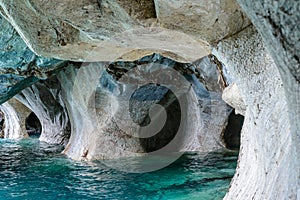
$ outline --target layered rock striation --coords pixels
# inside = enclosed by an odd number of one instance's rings
[[[18,34],[12,25],[7,22],[1,15],[0,18],[0,27],[1,25],[0,34],[0,84],[0,103],[4,102],[11,98],[23,89],[42,79],[45,79],[62,67],[66,63],[63,61],[57,60],[50,58],[46,58],[38,56],[32,52]]]
[[[70,124],[68,114],[66,108],[65,103],[61,95],[61,86],[59,82],[55,76],[44,81],[40,81],[18,93],[15,97],[17,99],[28,108],[35,113],[41,124],[42,130],[39,139],[44,142],[52,144],[61,144],[66,145],[70,136]]]
[[[225,199],[298,199],[300,195],[299,157],[300,103],[299,71],[300,5],[298,1],[257,1],[251,0],[201,1],[142,1],[95,0],[73,1],[10,1],[0,0],[1,14],[0,23],[3,28],[0,32],[1,57],[0,68],[1,72],[0,103],[4,102],[25,88],[43,78],[49,77],[65,67],[57,77],[59,87],[51,89],[51,84],[35,85],[18,95],[20,100],[39,115],[47,129],[46,123],[55,128],[60,142],[64,140],[62,136],[69,117],[71,124],[71,137],[64,153],[75,159],[94,159],[113,158],[138,154],[155,150],[153,143],[164,146],[164,141],[169,141],[173,134],[165,134],[161,137],[151,137],[151,140],[144,140],[134,136],[140,125],[149,125],[149,118],[153,117],[158,126],[168,115],[168,109],[175,111],[170,117],[174,120],[179,112],[185,120],[182,127],[188,132],[180,138],[181,143],[171,150],[201,150],[210,151],[222,146],[220,138],[228,117],[228,108],[221,100],[221,93],[226,83],[225,73],[217,59],[223,62],[227,72],[232,76],[231,83],[236,83],[225,90],[223,98],[239,112],[245,116],[238,167],[230,189]],[[157,69],[151,63],[156,56],[150,57],[154,52],[168,58],[160,58],[165,61],[170,58],[179,62],[172,66],[170,59],[167,66],[174,68],[189,82],[179,92],[179,98],[163,86],[168,84],[155,83],[142,87],[141,83],[151,76],[145,75],[147,71],[155,74]],[[183,113],[176,105],[181,99],[187,106]],[[139,69],[126,79],[126,74],[135,69]],[[52,106],[60,108],[56,111],[50,111]],[[54,100],[46,99],[42,96],[51,96]],[[212,51],[216,58],[208,57]],[[209,70],[216,67],[218,73]],[[54,137],[50,132],[44,136]],[[69,61],[77,62],[60,61],[53,58]],[[97,61],[107,61],[111,63],[103,63]],[[4,114],[10,112],[2,109]],[[165,107],[165,112],[159,109]],[[203,64],[197,65],[197,61]]]
[[[222,148],[226,145],[222,143],[221,133],[226,128],[228,116],[232,110],[221,100],[223,82],[218,80],[220,76],[217,65],[212,61],[213,57],[206,57],[192,65],[179,63],[154,53],[152,56],[148,56],[134,62],[96,63],[84,63],[82,67],[71,65],[60,73],[58,77],[61,84],[69,115],[71,116],[72,132],[70,140],[65,150],[66,154],[75,159],[98,159],[113,158],[154,153],[186,151],[210,151]],[[204,74],[200,71],[208,68]]]
[[[31,112],[29,109],[16,99],[10,99],[9,101],[4,103],[5,104],[0,105],[0,109],[3,113],[3,117],[4,121],[3,126],[1,127],[3,130],[3,138],[10,139],[19,139],[28,138],[29,136],[26,129],[26,125],[25,123],[27,118]]]
[[[231,38],[220,42],[214,51],[215,55],[222,60],[232,73],[236,80],[247,109],[245,113],[245,120],[241,137],[241,145],[238,168],[232,183],[230,191],[224,199],[276,199],[274,198],[284,199],[291,194],[295,194],[297,185],[298,177],[293,175],[297,174],[298,167],[294,165],[294,156],[296,156],[296,145],[291,133],[291,124],[289,120],[288,108],[281,77],[274,61],[265,47],[259,34],[252,27]]]

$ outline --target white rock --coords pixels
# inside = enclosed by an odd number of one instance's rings
[[[298,157],[296,149],[300,142],[293,139],[287,103],[284,91],[282,79],[276,66],[265,47],[260,36],[254,29],[250,27],[237,35],[224,41],[220,42],[214,51],[214,53],[231,71],[236,81],[236,83],[247,106],[247,110],[245,114],[245,120],[241,138],[241,146],[237,170],[232,182],[229,192],[224,199],[258,199],[288,199],[290,197],[294,200],[295,189],[297,188],[299,167],[295,161]]]
[[[70,134],[70,128],[69,119],[64,102],[61,95],[61,86],[56,77],[52,77],[45,81],[41,81],[23,90],[18,94],[14,97],[17,99],[23,104],[35,113],[40,122],[42,127],[42,131],[39,140],[45,142],[52,144],[62,144],[66,145],[68,141]]]
[[[155,5],[158,19],[163,27],[174,30],[178,30],[206,41],[211,44],[216,43],[224,38],[229,37],[244,28],[251,24],[251,23],[238,5],[235,0],[186,0],[182,1],[170,0],[155,0]]]
[[[228,104],[235,109],[235,113],[237,114],[241,114],[241,115],[245,116],[246,108],[246,106],[240,93],[240,92],[236,83],[234,83],[225,88],[222,95],[222,99]]]
[[[11,99],[8,101],[1,105],[0,106],[1,111],[4,113],[4,138],[11,139],[21,139],[29,137],[27,132],[26,129],[25,122],[31,111],[16,99]]]

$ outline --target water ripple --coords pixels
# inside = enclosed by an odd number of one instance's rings
[[[207,154],[187,153],[174,163],[166,168],[153,172],[141,174],[134,174],[116,171],[108,168],[100,162],[81,162],[73,161],[60,154],[62,147],[58,146],[45,144],[33,139],[18,141],[0,140],[0,200],[21,199],[99,199],[127,199],[131,200],[138,199],[157,199],[161,200],[168,199],[201,199],[205,200],[216,199],[222,199],[228,189],[231,178],[235,171],[237,156],[237,152],[216,152]],[[126,162],[136,162],[135,158],[131,158]]]

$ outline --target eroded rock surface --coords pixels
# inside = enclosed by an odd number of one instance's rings
[[[221,1],[177,1],[124,1],[92,0],[76,1],[68,0],[63,2],[54,0],[50,1],[1,1],[2,13],[17,30],[31,50],[38,54],[47,57],[53,57],[65,60],[82,61],[96,61],[135,60],[155,52],[182,62],[192,62],[209,54],[208,45],[200,40],[204,39],[207,43],[213,43],[231,35],[248,26],[250,22],[238,6],[233,0]],[[96,55],[90,56],[91,52]],[[157,19],[162,25],[157,23]]]
[[[234,83],[225,88],[222,95],[222,99],[228,104],[235,109],[236,114],[240,114],[244,116],[245,116],[246,108],[245,102],[244,101],[242,97],[238,87],[236,83]]]
[[[155,13],[153,9],[153,1],[98,1],[94,0],[74,1],[9,1],[1,0],[1,13],[13,26],[32,51],[39,55],[76,61],[135,61],[146,55],[150,55],[155,52],[182,62],[193,62],[210,53],[206,43],[218,44],[214,52],[227,66],[241,92],[242,99],[247,106],[242,137],[242,143],[238,170],[226,199],[296,199],[300,197],[299,158],[300,103],[299,42],[300,35],[299,24],[300,5],[298,1],[272,1],[237,0],[246,12],[262,37],[249,25],[249,21],[234,1],[167,1],[155,0]],[[130,155],[123,151],[127,149],[135,153],[145,151],[139,140],[129,137],[125,132],[134,132],[134,124],[127,124],[123,132],[115,121],[110,121],[119,110],[121,116],[131,117],[122,112],[120,101],[123,93],[116,93],[110,88],[115,88],[115,80],[105,87],[99,83],[98,75],[92,70],[83,71],[83,79],[75,85],[76,77],[80,71],[77,63],[59,75],[64,92],[64,96],[73,125],[72,130],[73,134],[65,151],[70,156],[76,159],[86,158],[91,159],[107,158],[106,152],[116,157]],[[4,102],[19,91],[37,81],[41,77],[48,77],[41,68],[36,71],[38,64],[36,58],[21,41],[8,23],[0,19],[3,27],[0,40],[3,45],[2,57],[5,64],[7,58],[15,57],[21,59],[7,60],[8,64],[1,65],[1,95],[0,102]],[[88,111],[91,107],[95,109],[94,115],[99,115],[100,123],[98,130],[102,130],[100,140],[99,133],[91,128],[94,124]],[[195,148],[200,140],[209,145],[211,138],[207,140],[200,137],[188,146]],[[203,125],[195,123],[187,122],[188,126],[196,129]],[[47,60],[45,69],[50,69],[54,62]],[[99,89],[95,91],[89,88],[89,84],[96,84]],[[133,115],[138,119],[145,117],[139,109],[140,115]],[[187,140],[195,137],[193,129]],[[133,88],[124,87],[124,91],[132,91]],[[206,113],[213,111],[209,106],[209,108]],[[116,151],[113,146],[121,147]],[[206,85],[207,89],[215,85]],[[193,103],[191,108],[196,108]],[[29,76],[33,72],[35,76]],[[142,97],[147,98],[149,94]]]
[[[38,140],[52,144],[62,144],[66,145],[68,141],[70,134],[70,127],[69,118],[66,109],[66,107],[61,94],[61,87],[59,82],[56,77],[52,77],[47,80],[38,82],[31,86],[23,90],[18,94],[14,97],[17,99],[33,111],[41,123],[42,129],[41,135]]]
[[[36,56],[27,46],[11,25],[0,15],[0,27],[1,25],[0,34],[0,89],[0,104],[6,101],[11,98],[20,91],[36,82],[40,79],[44,79],[46,78],[57,69],[58,69],[62,66],[64,62],[58,60]]]
[[[198,59],[208,54],[209,50],[204,43],[180,32],[166,29],[155,26],[156,27],[145,26],[137,20],[141,15],[134,16],[128,12],[134,11],[136,8],[141,7],[141,3],[153,5],[153,2],[145,3],[145,1],[110,1],[106,0],[100,1],[95,0],[75,1],[71,0],[65,1],[26,1],[21,2],[17,1],[1,1],[2,13],[17,30],[31,50],[39,55],[67,60],[80,61],[103,61],[126,60],[135,60],[149,54],[156,52],[174,58],[183,62],[190,62]],[[149,6],[142,6],[146,13],[154,9],[149,10]],[[176,46],[172,41],[177,40]]]
[[[204,0],[196,0],[175,1],[155,0],[157,16],[162,26],[174,30],[179,30],[188,34],[189,34],[213,44],[236,33],[251,24],[250,22],[235,0],[212,0],[208,1]]]
[[[229,192],[224,199],[295,199],[298,177],[299,166],[295,165],[298,158],[296,149],[299,144],[298,141],[293,140],[293,136],[292,132],[287,103],[285,96],[282,80],[274,61],[265,47],[259,34],[251,27],[235,36],[219,43],[214,52],[217,57],[229,68],[237,82],[236,83],[247,106],[244,125],[241,138],[241,146],[238,167]]]
[[[239,1],[244,10],[251,19],[261,35],[273,58],[279,69],[283,81],[283,85],[285,89],[285,94],[288,104],[289,111],[288,112],[291,123],[291,129],[290,133],[293,141],[297,141],[294,145],[294,155],[290,157],[292,163],[289,168],[293,174],[291,180],[285,190],[281,190],[279,193],[283,196],[287,196],[291,199],[299,199],[300,195],[300,158],[300,147],[299,143],[300,139],[300,84],[300,50],[299,52],[300,30],[299,22],[300,16],[300,3],[297,1],[288,1],[284,0],[280,1],[264,1],[258,2],[250,0]]]
[[[226,125],[228,116],[231,110],[221,99],[222,84],[218,80],[218,68],[208,57],[198,61],[196,65],[178,63],[157,54],[133,62],[118,62],[109,64],[103,63],[90,64],[82,66],[71,66],[59,75],[59,79],[63,88],[72,125],[72,134],[68,145],[65,151],[67,155],[75,159],[98,159],[122,157],[154,152],[164,148],[168,152],[195,150],[202,151],[209,151],[223,148],[221,134]],[[181,88],[176,95],[167,88],[178,87]],[[164,70],[174,70],[178,75],[172,75],[172,71],[167,72],[169,77],[165,77]],[[150,111],[157,104],[163,107],[155,111]],[[206,75],[198,72],[210,67]],[[156,136],[149,135],[144,138],[136,134],[152,134]],[[205,84],[199,80],[215,80]],[[176,101],[181,101],[180,107],[176,106]],[[178,76],[183,79],[184,83],[179,82]],[[142,126],[150,126],[150,129],[143,129]],[[212,89],[207,91],[206,87]]]
[[[4,128],[3,130],[4,134],[4,138],[11,139],[21,139],[29,137],[27,132],[26,130],[25,121],[28,116],[31,112],[29,109],[17,100],[16,99],[12,99],[7,102],[1,105],[0,104],[0,108],[4,115]]]

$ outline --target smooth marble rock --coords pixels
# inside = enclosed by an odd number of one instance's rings
[[[17,99],[25,105],[32,111],[33,111],[39,120],[42,127],[42,131],[39,140],[51,144],[59,144],[66,145],[69,139],[70,135],[70,124],[68,115],[64,101],[61,95],[61,87],[60,83],[54,75],[48,79],[44,81],[40,81],[34,84],[18,93],[15,97]]]
[[[2,13],[15,28],[32,51],[39,55],[66,60],[81,61],[112,61],[116,60],[133,61],[153,53],[158,53],[181,62],[192,62],[210,53],[209,45],[228,37],[248,26],[250,22],[237,4],[232,0],[221,1],[217,0],[207,2],[202,0],[192,1],[147,1],[91,0],[77,1],[69,0],[61,2],[56,0],[46,1],[6,1],[1,1]]]
[[[246,0],[244,1],[238,0],[239,3],[251,20],[261,35],[268,49],[278,68],[283,81],[283,85],[288,106],[288,112],[291,125],[291,130],[287,132],[291,135],[293,143],[293,152],[288,161],[290,163],[286,169],[289,173],[290,180],[285,184],[287,185],[281,184],[284,189],[279,189],[279,183],[275,190],[278,189],[274,195],[277,194],[277,198],[300,199],[300,147],[299,143],[300,139],[300,71],[300,47],[299,43],[300,39],[300,28],[299,24],[300,16],[300,2],[283,0],[277,1],[262,1]]]
[[[26,118],[28,117],[31,112],[29,109],[16,99],[10,99],[9,101],[4,103],[5,104],[0,105],[0,109],[4,115],[4,128],[3,130],[4,134],[4,138],[9,139],[21,139],[29,137],[29,136],[26,130]]]
[[[241,114],[241,115],[245,116],[246,108],[247,108],[239,90],[239,89],[236,83],[234,83],[225,88],[222,95],[222,99],[229,105],[235,109],[235,113],[237,114]]]
[[[195,39],[179,31],[166,29],[152,23],[140,22],[139,18],[143,18],[154,17],[153,2],[139,1],[122,1],[94,0],[72,1],[74,0],[60,1],[55,0],[49,1],[9,1],[1,1],[2,13],[18,32],[31,50],[37,54],[46,57],[52,57],[65,60],[80,61],[93,61],[136,60],[144,56],[149,55],[155,52],[185,62],[190,62],[198,59],[208,54],[209,50],[208,45],[199,39]],[[134,13],[138,8],[147,9],[134,15]],[[141,2],[145,5],[141,7]]]
[[[80,65],[75,63],[59,74],[58,78],[62,86],[63,96],[66,101],[68,113],[71,118],[72,132],[70,140],[64,152],[73,159],[85,159],[92,160],[142,155],[146,153],[151,154],[164,152],[191,151],[200,151],[205,152],[224,148],[221,135],[227,124],[227,120],[231,110],[221,98],[223,83],[218,81],[219,71],[215,63],[210,58],[206,57],[195,64],[188,64],[180,63],[157,54],[154,54],[133,62],[97,63],[84,63]],[[211,68],[201,77],[200,71],[206,68]],[[173,89],[179,87],[178,91]]]
[[[299,166],[296,165],[297,155],[297,147],[300,143],[293,139],[292,127],[289,115],[288,103],[283,86],[283,80],[275,63],[269,52],[263,42],[261,37],[253,27],[250,27],[235,36],[219,43],[213,52],[230,70],[235,80],[241,94],[242,98],[247,106],[244,124],[241,135],[241,145],[237,170],[225,199],[289,199],[294,199],[297,186]]]
[[[195,119],[184,123],[190,134],[183,143],[188,144],[185,149],[195,149],[203,141],[203,147],[215,144],[219,139],[217,134],[205,134],[195,139],[198,130],[210,130],[212,120],[200,121],[209,117],[219,123],[225,112],[219,105],[221,97],[219,93],[229,82],[237,84],[241,97],[247,106],[242,136],[239,163],[237,171],[226,199],[299,199],[300,193],[299,163],[300,119],[300,77],[299,46],[300,30],[299,21],[300,5],[298,1],[276,0],[237,0],[241,8],[233,0],[193,1],[157,0],[151,1],[87,0],[79,1],[35,0],[13,1],[0,0],[1,23],[0,38],[1,51],[0,66],[0,103],[4,102],[20,91],[42,78],[47,78],[56,69],[63,67],[65,63],[51,58],[76,61],[107,61],[115,63],[118,61],[135,61],[156,53],[183,63],[195,63],[211,53],[211,48],[218,59],[224,63],[222,71],[219,64],[215,63],[219,71],[224,73],[227,69],[232,78],[214,78],[204,82],[208,68],[203,70],[195,65],[184,68],[183,72],[195,74],[187,77],[196,95],[185,98],[189,105],[185,116]],[[134,119],[142,124],[147,117],[147,112],[138,107],[143,105],[147,108],[155,102],[133,103],[131,115],[123,111],[126,107],[122,98],[136,89],[125,84],[117,84],[116,79],[121,78],[132,68],[124,66],[124,62],[108,66],[111,77],[106,74],[104,80],[98,80],[101,75],[108,63],[98,63],[87,64],[87,70],[80,70],[81,63],[72,63],[58,76],[62,89],[61,97],[64,99],[72,125],[72,134],[65,153],[74,159],[98,159],[119,157],[138,154],[146,151],[140,140],[126,133],[134,133],[137,127],[135,122],[126,123],[123,119]],[[137,99],[150,98],[152,94],[161,93],[163,88],[155,90],[145,87],[136,94]],[[251,20],[255,28],[252,27],[243,10]],[[143,95],[144,91],[151,90],[150,94]],[[167,94],[168,100],[172,100],[172,94]],[[207,107],[199,113],[194,110]],[[138,76],[134,76],[136,81],[143,80]],[[134,62],[126,65],[135,66]],[[222,125],[215,130],[222,130]],[[154,148],[145,143],[147,148]],[[94,71],[100,67],[101,71]]]
[[[62,65],[66,62],[49,58],[45,58],[37,56],[29,49],[13,27],[0,15],[0,27],[1,25],[0,34],[0,99],[0,104],[6,101],[11,98],[20,91],[36,82],[40,79],[45,79],[52,73],[62,67]]]

